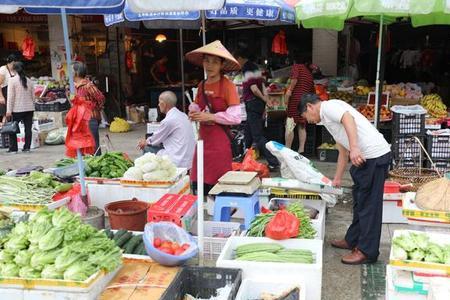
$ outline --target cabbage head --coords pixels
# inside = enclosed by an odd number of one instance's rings
[[[20,268],[16,264],[12,263],[4,263],[1,269],[1,276],[4,277],[18,277]]]
[[[29,266],[24,266],[26,267],[22,267],[19,272],[19,276],[22,278],[32,279],[35,278],[40,278],[41,276],[41,272],[37,270],[36,270]]]
[[[98,269],[88,262],[84,261],[76,263],[68,267],[64,273],[64,280],[83,281],[85,280],[95,273]]]
[[[54,264],[49,265],[45,266],[41,273],[41,277],[43,278],[52,279],[63,279],[63,272],[57,270]]]
[[[39,248],[40,250],[45,251],[57,248],[62,242],[64,238],[64,231],[58,228],[53,228],[50,230],[40,239],[39,244]]]

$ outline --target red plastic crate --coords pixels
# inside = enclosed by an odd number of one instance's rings
[[[197,211],[197,196],[191,195],[166,194],[149,208],[147,211],[147,222],[159,222],[163,221],[172,222],[181,227],[189,231]]]
[[[401,185],[399,183],[390,181],[386,181],[384,185],[384,194],[395,193],[400,193],[400,187]]]

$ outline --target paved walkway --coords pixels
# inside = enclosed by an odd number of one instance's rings
[[[342,238],[351,222],[351,211],[352,203],[350,195],[345,195],[334,208],[330,208],[326,222],[326,235],[325,239],[323,273],[322,292],[322,299],[327,300],[343,299],[347,300],[360,299],[384,299],[384,266],[388,261],[391,239],[394,229],[406,227],[399,225],[383,225],[380,262],[370,266],[352,266],[344,265],[340,262],[340,258],[346,251],[333,248],[329,246],[329,241],[333,239]],[[18,168],[28,165],[41,165],[45,167],[52,167],[54,162],[64,157],[64,145],[58,146],[44,146],[34,150],[30,153],[11,155],[6,154],[6,149],[0,149],[0,169]],[[101,136],[110,135],[113,150],[127,152],[133,159],[141,154],[135,147],[138,139],[145,134],[145,126],[137,125],[130,133],[114,134],[102,129]],[[316,167],[327,176],[333,178],[336,164],[316,162]],[[342,185],[350,187],[352,183],[348,171]]]

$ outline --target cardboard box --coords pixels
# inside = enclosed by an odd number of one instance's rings
[[[132,259],[124,258],[124,264],[122,268],[105,289],[99,298],[101,300],[120,300],[124,299],[133,300],[158,300],[162,295],[174,279],[180,269],[176,267],[166,267],[158,264],[149,259]]]

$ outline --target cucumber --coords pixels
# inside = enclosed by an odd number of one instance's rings
[[[114,233],[109,229],[105,229],[104,232],[109,239],[113,239],[114,235]]]
[[[123,249],[123,246],[129,241],[131,237],[132,239],[133,234],[130,232],[126,232],[125,234],[121,236],[118,240],[115,241],[117,246]]]
[[[142,255],[147,255],[143,241],[134,249],[134,250],[133,254]],[[142,254],[143,253],[145,254]]]
[[[145,247],[144,243],[141,249],[140,254],[141,255],[149,256],[148,255],[148,254],[145,248]]]
[[[123,246],[124,252],[124,253],[131,254],[133,254],[134,249],[139,245],[140,241],[142,241],[142,235],[137,235],[130,238],[130,240]]]
[[[116,241],[123,235],[128,232],[128,231],[124,229],[121,229],[117,231],[114,236],[113,240]]]

